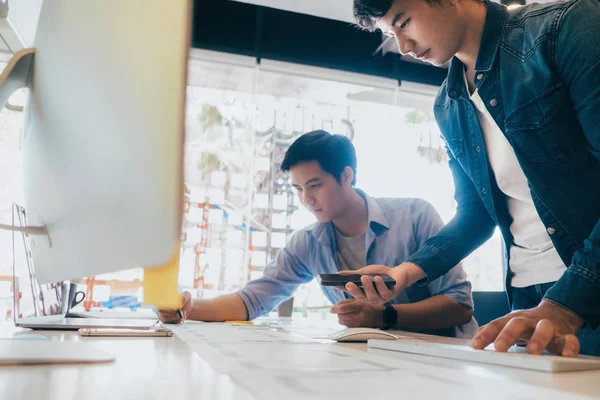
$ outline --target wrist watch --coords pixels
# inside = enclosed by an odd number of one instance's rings
[[[383,324],[381,328],[382,330],[386,330],[391,329],[395,327],[397,323],[397,319],[398,313],[396,309],[390,304],[386,304],[384,309],[383,312]]]

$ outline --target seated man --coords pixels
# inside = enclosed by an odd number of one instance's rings
[[[428,238],[436,234],[443,224],[439,216],[429,203],[416,199],[374,199],[354,187],[357,160],[354,147],[346,137],[319,130],[305,134],[295,141],[286,152],[281,169],[288,172],[302,204],[317,218],[318,222],[296,232],[274,261],[265,269],[264,276],[250,282],[238,292],[211,299],[192,300],[189,293],[184,293],[184,303],[181,310],[159,310],[158,315],[161,321],[168,323],[178,323],[186,319],[206,321],[249,320],[270,312],[291,296],[299,285],[311,281],[317,274],[331,274],[346,270],[355,270],[370,264],[397,265],[419,249]],[[350,327],[393,327],[399,329],[461,337],[472,336],[477,326],[472,317],[472,300],[471,287],[461,266],[457,265],[446,274],[424,286],[414,285],[402,292],[386,306],[371,306],[367,301],[350,298],[344,293],[331,287],[321,287],[327,297],[335,306],[330,311],[338,315],[340,324]]]

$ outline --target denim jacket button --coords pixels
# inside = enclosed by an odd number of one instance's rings
[[[479,73],[477,76],[477,80],[481,80],[483,77],[484,76],[483,73]]]
[[[495,107],[498,103],[497,99],[493,98],[495,99],[491,99],[490,104],[493,107]]]
[[[477,152],[480,152],[480,146],[477,146],[476,149]]]
[[[556,231],[554,227],[549,227],[547,228],[547,232],[550,236],[551,235],[555,234]]]
[[[486,194],[486,190],[484,187],[481,191],[482,194]]]

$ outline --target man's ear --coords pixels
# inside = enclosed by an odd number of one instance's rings
[[[347,183],[346,182],[351,186],[354,179],[354,173],[351,167],[347,166],[346,166],[342,172],[342,174],[341,179],[343,183]]]

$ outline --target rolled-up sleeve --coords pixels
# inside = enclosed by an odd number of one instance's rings
[[[244,300],[248,313],[249,319],[253,319],[269,312],[276,308],[279,304],[291,297],[299,285],[310,282],[315,276],[305,264],[308,244],[306,243],[305,232],[301,231],[293,235],[290,241],[278,254],[275,260],[266,267],[261,278],[251,281],[243,288],[236,293]]]

